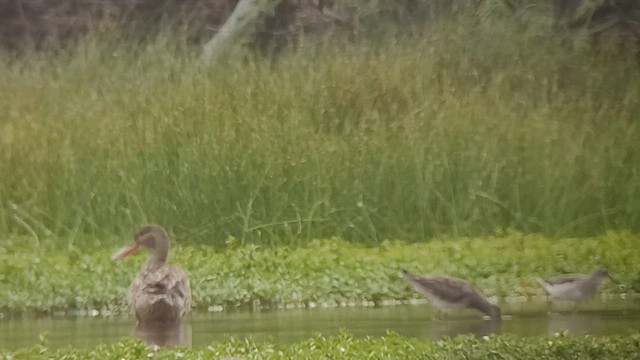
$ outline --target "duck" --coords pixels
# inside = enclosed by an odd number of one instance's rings
[[[143,249],[147,250],[149,254],[147,260],[142,266],[130,286],[128,297],[129,310],[135,315],[137,325],[150,322],[177,323],[191,309],[191,291],[189,279],[187,273],[180,268],[167,262],[169,251],[169,237],[164,228],[158,225],[153,224],[143,226],[136,232],[133,243],[123,247],[112,255],[111,260],[120,260]]]
[[[604,279],[608,278],[612,281],[615,282],[605,267],[599,267],[590,274],[564,274],[545,279],[541,278],[537,278],[537,280],[550,296],[559,300],[566,300],[575,302],[585,300],[592,297],[597,291]]]
[[[402,275],[405,280],[414,287],[417,292],[423,295],[429,300],[431,304],[442,310],[449,310],[459,308],[469,308],[474,309],[488,315],[491,320],[500,320],[502,316],[501,308],[491,303],[478,291],[468,282],[462,279],[450,276],[429,274],[425,275],[419,275],[403,270]]]

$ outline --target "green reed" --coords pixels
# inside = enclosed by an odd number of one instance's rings
[[[519,32],[517,25],[499,22],[480,26],[455,21],[433,26],[417,36],[374,44],[335,43],[286,53],[274,62],[248,56],[204,69],[195,53],[172,41],[160,41],[140,48],[128,43],[88,38],[70,50],[0,61],[0,234],[29,234],[36,242],[40,236],[129,235],[143,222],[158,222],[198,243],[221,244],[229,235],[243,241],[279,245],[332,236],[373,245],[391,237],[417,241],[437,235],[481,235],[507,228],[559,237],[597,234],[611,228],[638,230],[640,215],[640,70],[634,63],[604,57],[584,49],[563,47],[550,37]]]

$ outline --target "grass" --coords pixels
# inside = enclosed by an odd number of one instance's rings
[[[89,236],[103,239],[127,235],[142,222],[159,222],[197,243],[222,245],[229,235],[244,244],[289,245],[335,236],[364,244],[378,244],[387,239],[423,240],[436,236],[483,236],[508,228],[555,237],[590,236],[612,229],[640,230],[640,133],[637,120],[640,113],[640,70],[634,63],[597,56],[587,50],[564,48],[545,35],[522,33],[516,24],[503,21],[470,24],[463,20],[438,24],[419,35],[377,45],[340,43],[286,54],[274,63],[252,58],[204,69],[191,52],[168,40],[141,47],[94,37],[67,51],[0,62],[0,235],[29,235],[34,241],[51,236],[79,241]]]
[[[590,272],[598,265],[605,265],[623,288],[607,282],[601,289],[602,293],[640,292],[639,254],[636,247],[640,237],[624,232],[611,232],[602,236],[591,238],[550,239],[542,236],[506,233],[480,238],[440,239],[425,243],[386,242],[377,247],[363,247],[336,238],[310,242],[300,246],[265,247],[239,244],[231,238],[226,248],[217,250],[211,246],[175,244],[171,261],[186,269],[190,276],[195,309],[203,310],[215,305],[229,309],[259,305],[267,307],[302,306],[345,306],[367,302],[381,304],[391,300],[406,300],[420,297],[401,277],[401,269],[422,273],[439,273],[462,277],[472,282],[488,296],[541,295],[545,292],[535,281],[535,277],[571,272]],[[47,313],[70,310],[92,310],[117,312],[126,309],[126,291],[145,256],[118,263],[110,262],[109,255],[116,247],[62,245],[58,239],[41,240],[38,244],[23,238],[4,239],[0,249],[0,311],[6,313]]]
[[[195,349],[178,348],[161,350],[156,352],[139,341],[125,340],[111,345],[101,345],[93,349],[74,349],[70,348],[54,350],[48,349],[45,342],[31,348],[21,349],[14,352],[0,352],[0,357],[10,359],[28,359],[55,358],[75,359],[116,358],[201,359],[205,358],[272,359],[385,359],[393,358],[414,359],[566,359],[637,359],[640,348],[640,334],[595,337],[587,335],[570,336],[562,335],[547,337],[529,337],[523,338],[510,335],[502,335],[479,338],[464,336],[433,341],[427,341],[391,334],[381,337],[357,338],[346,332],[335,336],[327,337],[319,335],[296,344],[280,345],[269,342],[260,342],[231,338],[227,341],[214,343],[205,348]]]

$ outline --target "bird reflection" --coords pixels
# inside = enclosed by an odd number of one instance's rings
[[[489,335],[498,331],[502,323],[501,319],[481,320],[474,320],[475,321],[467,322],[469,321],[457,322],[445,322],[438,332],[439,338],[450,336],[455,336],[465,334],[472,334],[476,336],[484,336]]]
[[[412,334],[421,338],[436,339],[440,339],[444,337],[448,337],[462,335],[486,336],[499,331],[503,321],[499,319],[484,320],[475,318],[471,319],[467,318],[457,318],[455,319],[449,319],[442,321],[428,321],[419,326],[421,328]]]
[[[605,326],[605,324],[600,316],[595,316],[592,314],[585,314],[573,313],[571,314],[550,314],[548,324],[548,333],[553,334],[566,331],[570,333],[577,334],[583,333],[596,334],[602,333]]]
[[[161,347],[174,346],[181,346],[192,347],[192,330],[190,325],[177,322],[147,322],[138,324],[135,329],[135,335],[145,341],[149,344]]]

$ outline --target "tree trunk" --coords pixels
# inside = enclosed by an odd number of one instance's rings
[[[272,11],[278,4],[280,0],[240,0],[230,16],[215,36],[204,45],[201,58],[206,64],[210,64],[216,61],[234,44],[241,40],[250,26],[256,24],[262,18]]]

